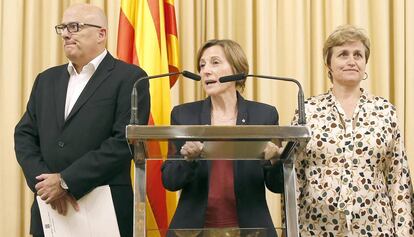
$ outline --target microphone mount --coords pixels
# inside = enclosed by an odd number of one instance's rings
[[[222,77],[218,80],[221,82],[226,82],[242,80],[248,77],[253,77],[267,79],[283,81],[289,81],[295,83],[298,87],[298,111],[299,115],[298,122],[301,125],[306,125],[306,119],[304,101],[304,95],[303,90],[301,84],[297,80],[292,78],[278,77],[262,75],[247,74],[243,73],[238,73],[240,74],[236,74]]]

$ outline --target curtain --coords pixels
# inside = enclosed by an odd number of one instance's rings
[[[322,60],[322,49],[325,38],[338,26],[344,24],[354,24],[365,29],[371,41],[371,55],[367,67],[368,79],[361,85],[371,93],[389,99],[397,108],[400,125],[404,135],[411,170],[414,175],[414,123],[410,122],[414,120],[414,43],[414,1],[408,0],[175,0],[181,63],[181,69],[196,71],[195,53],[204,41],[214,38],[230,38],[240,43],[247,55],[252,73],[290,77],[300,80],[305,91],[305,98],[325,92],[331,86]],[[64,9],[75,2],[89,2],[102,7],[108,16],[109,21],[108,50],[116,56],[116,46],[120,0],[77,0],[1,0],[0,5],[0,189],[0,236],[28,236],[30,206],[33,196],[26,186],[23,175],[14,155],[13,135],[14,127],[24,111],[34,79],[38,73],[49,67],[66,62],[59,37],[55,33],[53,27],[60,22]],[[280,114],[280,125],[289,125],[297,105],[296,98],[297,88],[287,83],[263,80],[247,79],[244,97],[276,106]],[[175,104],[202,99],[205,97],[200,83],[180,79],[172,89],[171,101]],[[276,224],[280,224],[279,204],[278,197],[268,194],[270,208]]]

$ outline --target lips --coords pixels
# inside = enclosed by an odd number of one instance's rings
[[[217,81],[215,80],[210,79],[206,79],[205,82],[206,85],[209,85],[217,83]]]
[[[65,42],[64,45],[65,46],[75,45],[77,43],[73,42]]]

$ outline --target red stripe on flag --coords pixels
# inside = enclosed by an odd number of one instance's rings
[[[135,43],[135,31],[133,26],[129,21],[122,10],[121,8],[120,13],[119,21],[118,36],[117,51],[117,55],[119,59],[132,64],[139,65],[138,56],[137,58]]]
[[[178,79],[179,75],[174,75],[176,76],[170,76],[170,88],[172,88]],[[173,72],[179,72],[179,69],[176,67],[172,65],[167,66],[169,67],[169,71],[170,73]]]
[[[154,215],[154,218],[157,223],[158,229],[168,229],[168,216],[166,202],[166,192],[162,185],[161,172],[161,166],[163,162],[162,160],[152,160],[147,160],[147,165],[146,169],[147,177],[146,190],[149,203],[151,208]],[[147,150],[150,158],[161,158],[161,152],[159,142],[155,141],[148,141],[146,144]],[[151,113],[148,124],[150,125],[154,125],[154,121]],[[165,236],[165,233],[161,232],[161,236]]]
[[[164,2],[164,6],[165,22],[165,28],[166,34],[171,34],[177,36],[176,20],[175,11],[174,5],[169,4],[168,2]]]
[[[168,2],[164,0],[164,11],[165,29],[166,35],[173,35],[178,38],[176,23],[175,9],[174,5],[173,5]],[[178,65],[172,65],[170,61],[169,64],[169,72],[179,72]],[[170,88],[172,88],[176,82],[178,78],[178,74],[177,76],[170,76]],[[171,43],[169,39],[169,37],[167,37],[167,47],[169,47]],[[170,52],[170,48],[168,48],[168,52],[166,53],[170,54],[174,52]]]
[[[147,194],[149,202],[159,229],[168,229],[168,218],[166,202],[166,192],[163,186],[161,179],[161,166],[163,162],[162,160],[147,160]],[[147,148],[152,149],[159,149],[158,143],[154,142],[149,142]]]

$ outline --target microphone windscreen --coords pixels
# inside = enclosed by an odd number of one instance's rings
[[[196,81],[200,81],[201,79],[202,78],[198,75],[194,73],[184,70],[183,72],[182,70],[182,75],[185,77],[192,79]]]
[[[219,78],[219,81],[222,83],[234,81],[237,81],[242,80],[246,78],[246,74],[244,73],[241,73],[237,74],[226,76]]]

